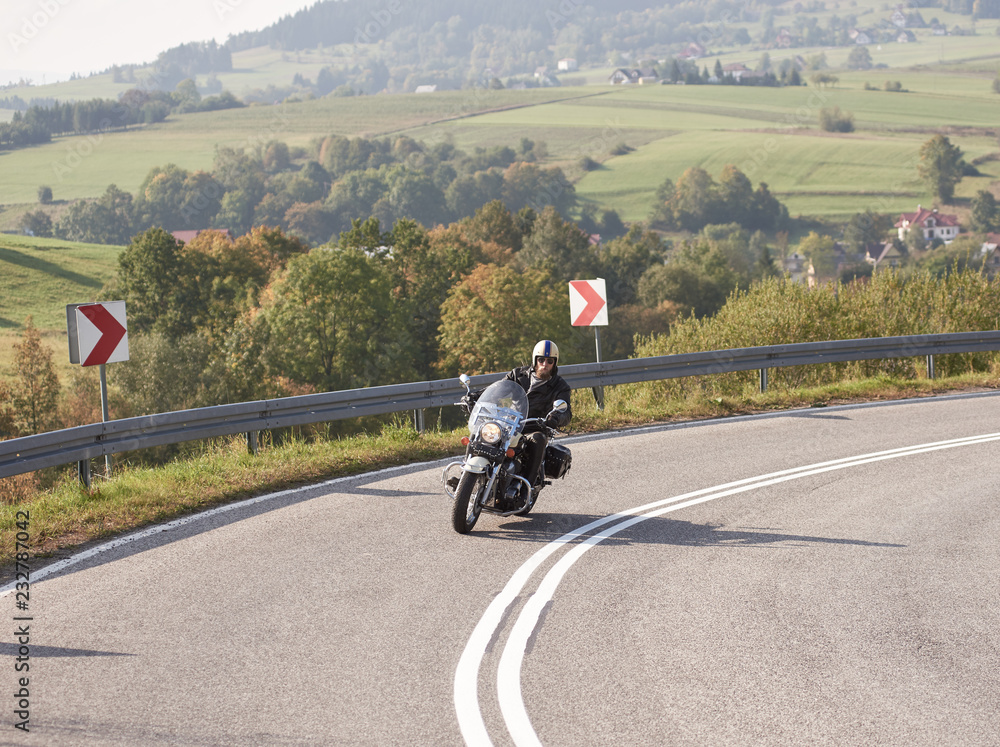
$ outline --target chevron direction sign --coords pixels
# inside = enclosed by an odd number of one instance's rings
[[[108,363],[127,361],[129,356],[125,301],[117,301],[89,304],[72,304],[67,306],[67,317],[71,363],[78,363],[84,366],[101,365]]]
[[[608,319],[606,287],[604,279],[569,281],[569,287],[571,322],[572,326],[608,326]]]

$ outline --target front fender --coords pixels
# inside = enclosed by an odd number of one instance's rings
[[[479,456],[470,456],[465,462],[462,467],[463,471],[479,474],[484,473],[490,461],[485,457]]]

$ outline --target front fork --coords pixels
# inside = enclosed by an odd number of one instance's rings
[[[469,456],[463,461],[452,461],[444,467],[442,473],[442,481],[444,485],[446,494],[454,500],[455,492],[447,483],[449,470],[453,467],[458,467],[464,472],[472,472],[477,474],[488,473],[489,478],[478,499],[485,504],[486,497],[492,495],[495,484],[501,470],[499,464],[494,468],[491,474],[489,469],[490,463],[485,457],[475,456]],[[507,478],[520,481],[530,502],[532,486],[526,478],[510,471]],[[483,506],[485,510],[500,516],[508,516],[516,514],[522,509],[503,512]]]

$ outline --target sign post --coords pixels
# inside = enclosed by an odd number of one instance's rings
[[[99,365],[102,415],[103,422],[108,422],[109,417],[106,372],[105,363],[127,361],[129,357],[125,301],[110,302],[83,304],[71,304],[66,307],[70,362],[84,366]],[[78,464],[80,479],[90,488],[90,460]],[[111,475],[111,464],[110,455],[105,455],[106,476]]]
[[[597,362],[601,363],[601,355],[600,326],[608,326],[608,318],[606,285],[604,279],[569,281],[569,289],[571,320],[572,326],[592,326],[594,330]],[[593,393],[599,410],[604,411],[604,392],[602,386],[594,386]]]

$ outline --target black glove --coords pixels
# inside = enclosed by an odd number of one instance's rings
[[[558,429],[558,421],[557,417],[553,415],[550,415],[545,418],[544,423],[547,427],[554,429]]]

